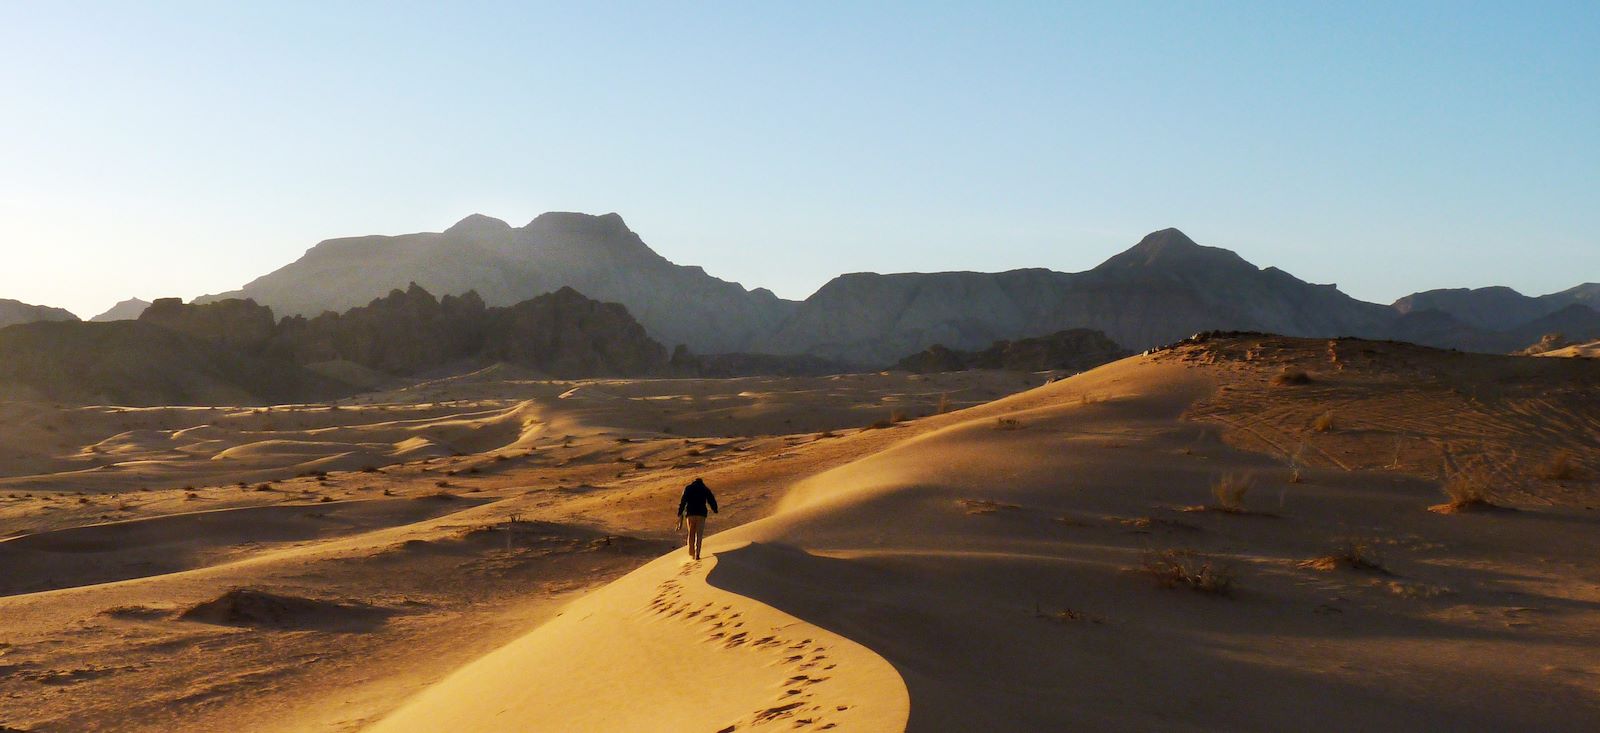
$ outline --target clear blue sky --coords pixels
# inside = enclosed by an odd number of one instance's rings
[[[124,297],[191,296],[234,288],[333,236],[439,230],[472,211],[522,224],[543,210],[616,211],[664,256],[788,297],[804,297],[837,272],[1091,267],[1152,230],[1176,225],[1198,240],[1383,303],[1418,288],[1506,284],[1537,295],[1600,276],[1600,3],[968,3],[549,3],[69,3],[0,1],[0,296],[67,307],[86,317]]]

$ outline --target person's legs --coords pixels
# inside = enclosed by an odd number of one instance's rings
[[[688,516],[689,527],[688,540],[691,557],[698,560],[700,557],[704,525],[706,517],[701,516]]]

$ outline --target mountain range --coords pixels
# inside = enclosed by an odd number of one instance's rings
[[[1032,268],[1002,272],[854,273],[837,276],[803,301],[782,300],[769,291],[715,278],[699,267],[678,265],[657,254],[617,216],[554,212],[540,215],[521,228],[475,213],[442,232],[332,239],[317,244],[297,260],[234,291],[195,299],[199,303],[248,298],[280,315],[316,317],[353,308],[413,283],[434,294],[460,296],[473,291],[486,307],[509,306],[568,286],[595,300],[621,303],[655,341],[703,355],[741,354],[732,364],[765,364],[753,355],[802,355],[833,364],[877,368],[935,345],[975,352],[997,341],[1029,338],[1080,327],[1102,331],[1122,347],[1140,351],[1205,330],[1251,330],[1312,337],[1356,336],[1409,341],[1431,346],[1500,353],[1523,349],[1553,331],[1577,340],[1600,338],[1600,283],[1533,298],[1504,287],[1419,292],[1387,305],[1356,300],[1333,285],[1307,282],[1274,267],[1258,267],[1226,249],[1200,245],[1175,228],[1156,231],[1092,269],[1077,274]],[[117,307],[131,314],[140,303]]]
[[[1416,293],[1389,306],[1359,301],[1332,285],[1308,283],[1274,267],[1260,268],[1228,250],[1198,244],[1175,228],[1157,231],[1091,270],[1074,274],[1033,268],[1003,272],[854,273],[837,276],[804,301],[790,301],[713,277],[700,268],[675,265],[655,252],[615,214],[545,213],[520,229],[484,215],[471,215],[443,232],[328,240],[313,247],[302,258],[235,291],[200,299],[251,298],[283,314],[311,314],[347,308],[413,281],[435,293],[478,292],[489,306],[509,304],[566,285],[596,299],[622,303],[657,341],[707,355],[730,352],[807,355],[862,367],[879,367],[936,344],[959,350],[981,350],[996,341],[1032,337],[1078,327],[1102,331],[1122,346],[1137,350],[1164,344],[1203,330],[1256,330],[1300,336],[1359,336],[1413,341],[1434,346],[1501,353],[1526,347],[1550,330],[1567,330],[1572,338],[1600,337],[1600,284],[1531,299],[1507,288]]]

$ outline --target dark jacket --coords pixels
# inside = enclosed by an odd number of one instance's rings
[[[684,488],[678,509],[678,516],[707,516],[707,507],[709,506],[711,512],[718,512],[718,506],[714,496],[706,484],[699,478]]]

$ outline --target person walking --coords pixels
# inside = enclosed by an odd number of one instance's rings
[[[687,545],[691,556],[695,561],[700,559],[705,522],[708,514],[707,509],[714,514],[719,511],[715,496],[701,478],[697,478],[685,487],[678,508],[679,524],[681,528],[686,518],[688,523]]]

